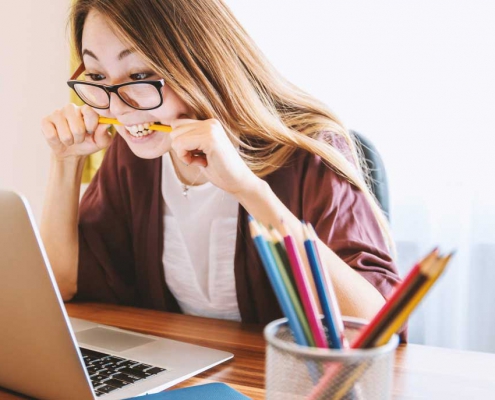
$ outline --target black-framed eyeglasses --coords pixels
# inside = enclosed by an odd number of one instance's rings
[[[67,83],[75,92],[83,102],[92,107],[99,109],[108,109],[110,106],[111,93],[115,93],[124,103],[133,108],[139,110],[151,110],[160,107],[163,103],[162,91],[161,90],[165,83],[163,79],[157,80],[149,80],[130,82],[114,85],[106,85],[83,81],[75,80],[84,70],[84,66],[82,63]]]

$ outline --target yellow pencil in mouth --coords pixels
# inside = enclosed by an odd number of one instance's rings
[[[149,130],[165,132],[171,132],[172,128],[167,125],[163,125],[153,124],[149,126]],[[121,122],[116,119],[103,117],[99,117],[99,118],[98,122],[102,124],[123,125]]]

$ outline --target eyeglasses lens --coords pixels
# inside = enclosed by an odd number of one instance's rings
[[[159,92],[156,87],[150,84],[144,83],[139,84],[135,84],[123,86],[118,89],[118,92],[121,98],[129,105],[135,108],[140,109],[147,109],[155,107],[159,105],[161,101],[161,98]]]
[[[82,84],[74,84],[74,89],[82,100],[89,105],[100,108],[105,108],[109,106],[109,97],[107,93],[101,88],[94,86]]]

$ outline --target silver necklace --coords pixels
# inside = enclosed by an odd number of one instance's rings
[[[183,189],[182,193],[185,198],[187,198],[190,187],[187,185],[182,183],[182,189]]]
[[[191,184],[186,184],[182,182],[185,180],[180,173],[173,160],[171,156],[171,158],[172,164],[174,168],[177,177],[182,187],[182,193],[185,198],[187,198],[190,189],[192,185],[193,187],[203,172],[200,169],[199,173]]]
[[[181,181],[182,189],[182,193],[185,198],[187,198],[190,188],[195,185],[196,181],[198,180],[201,175],[201,172],[203,171],[200,171],[196,178],[194,180],[190,185],[186,184]]]

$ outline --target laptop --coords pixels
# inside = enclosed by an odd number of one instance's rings
[[[233,357],[230,353],[148,335],[136,333],[79,319],[68,317],[31,211],[25,198],[11,191],[0,190],[0,386],[35,398],[84,400],[91,399],[123,399],[160,391]]]

